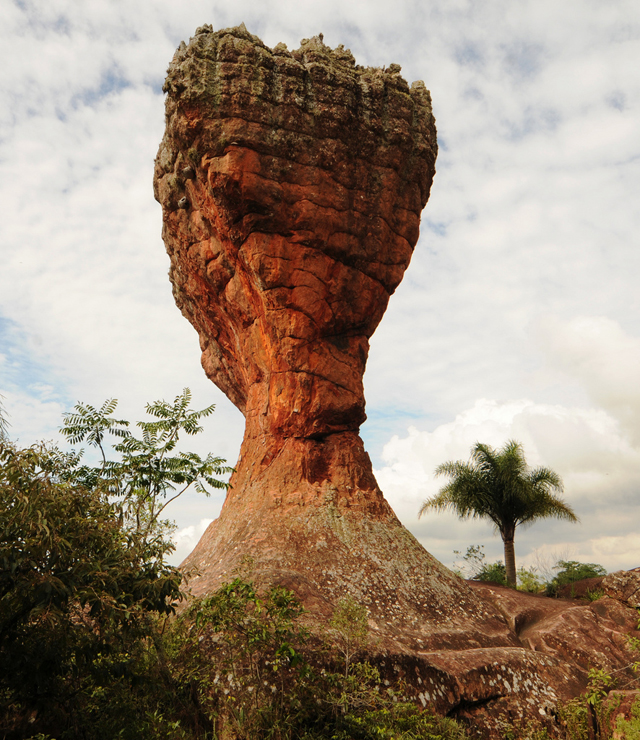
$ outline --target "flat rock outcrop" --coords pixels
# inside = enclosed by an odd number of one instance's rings
[[[629,649],[628,636],[640,636],[638,629],[638,615],[633,604],[619,594],[619,598],[602,597],[590,603],[579,599],[556,599],[524,593],[493,584],[469,581],[476,594],[498,607],[523,647],[555,657],[572,665],[572,677],[581,684],[586,686],[589,668],[599,668],[611,673],[616,673],[622,682],[635,682],[636,676],[632,668],[633,654]]]
[[[471,581],[467,582],[476,594],[499,609],[523,647],[530,651],[547,656],[554,661],[544,673],[554,694],[554,701],[540,704],[530,714],[533,718],[538,713],[553,735],[558,731],[553,718],[557,700],[567,701],[584,691],[588,683],[590,669],[601,669],[613,678],[614,684],[609,703],[614,706],[618,694],[626,698],[619,708],[624,717],[628,714],[630,701],[627,695],[636,695],[639,684],[634,665],[639,657],[630,644],[629,637],[640,639],[640,633],[632,583],[640,577],[640,568],[629,572],[621,571],[605,577],[609,582],[609,594],[590,602],[575,598],[548,598],[542,595],[532,595],[494,584]],[[529,701],[513,692],[472,711],[461,708],[458,716],[466,716],[489,731],[489,736],[499,737],[500,706],[504,708],[503,715],[517,721],[522,717],[522,711]],[[585,583],[577,582],[575,592],[580,593],[586,590]],[[609,719],[615,724],[616,707]]]
[[[544,654],[524,644],[496,601],[479,593],[435,560],[400,523],[381,493],[357,430],[365,419],[363,381],[370,339],[410,261],[434,175],[437,146],[430,96],[423,83],[406,84],[397,65],[376,69],[359,67],[348,50],[328,48],[319,35],[290,52],[281,43],[271,50],[242,26],[217,32],[206,25],[177,50],[166,77],[166,130],[156,161],[154,191],[163,208],[163,236],[171,261],[170,276],[177,305],[199,333],[204,371],[245,415],[246,427],[240,455],[222,512],[181,567],[193,574],[189,584],[194,596],[207,593],[247,570],[259,584],[278,582],[294,589],[318,623],[328,618],[339,599],[348,593],[368,608],[374,652],[391,673],[404,675],[420,700],[447,712],[487,714],[491,705],[506,713],[536,711],[580,690],[582,677],[565,678],[572,670],[562,652]]]

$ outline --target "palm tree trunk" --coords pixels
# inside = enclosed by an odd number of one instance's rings
[[[517,582],[515,558],[514,539],[514,535],[508,536],[503,537],[505,560],[506,577],[507,585],[510,586],[515,587]]]

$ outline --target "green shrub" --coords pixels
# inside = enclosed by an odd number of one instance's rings
[[[341,720],[339,729],[331,736],[332,740],[408,740],[466,740],[467,734],[460,724],[446,717],[439,717],[418,709],[415,705],[407,703],[396,703],[384,708],[365,711],[359,714],[348,714]]]
[[[597,589],[590,590],[592,589],[587,589],[585,595],[587,600],[591,602],[597,601],[604,596],[604,590],[595,588]]]
[[[540,577],[535,573],[535,568],[528,570],[523,567],[518,569],[517,576],[518,584],[517,588],[521,591],[535,594],[540,593],[545,590],[545,585]]]
[[[141,537],[125,529],[105,491],[98,485],[92,491],[79,484],[61,481],[74,459],[42,445],[21,451],[6,441],[0,443],[0,632],[0,735],[8,740],[48,732],[60,740],[88,731],[95,739],[114,737],[109,723],[131,707],[132,686],[140,681],[146,639],[153,627],[154,615],[168,614],[179,595],[180,573],[163,561],[169,546],[162,538]]]
[[[604,567],[598,564],[590,563],[581,563],[577,561],[567,561],[559,560],[554,568],[558,572],[551,582],[547,584],[546,590],[548,595],[553,596],[557,595],[558,591],[561,587],[575,583],[582,580],[606,575],[607,571]]]
[[[181,572],[164,561],[174,547],[168,536],[172,526],[159,518],[168,502],[192,485],[200,490],[227,485],[213,476],[226,472],[221,459],[174,452],[180,433],[195,434],[202,430],[197,421],[214,409],[192,412],[187,388],[172,404],[160,401],[146,407],[153,420],[139,423],[141,438],[128,431],[129,422],[112,418],[117,402],[108,400],[100,409],[78,403],[73,414],[66,414],[62,431],[72,443],[85,441],[99,450],[103,462],[96,467],[82,463],[82,452],[63,452],[55,446],[40,444],[21,450],[7,439],[5,427],[0,423],[0,671],[0,735],[6,740],[49,734],[61,740],[89,737],[99,739],[151,737],[162,726],[160,737],[180,737],[158,712],[155,690],[161,666],[155,653],[161,623],[173,610],[180,597]],[[114,435],[119,460],[107,460],[105,437]]]
[[[589,683],[584,694],[558,706],[558,718],[565,740],[640,740],[640,699],[635,701],[631,708],[631,719],[625,719],[622,715],[616,716],[623,696],[615,692],[616,679],[604,670],[592,668],[589,672]]]
[[[495,563],[485,564],[478,573],[474,576],[474,580],[494,583],[507,586],[506,575],[506,569],[504,563],[501,561],[496,561]]]
[[[622,716],[617,717],[615,725],[615,732],[619,740],[640,740],[640,700],[637,700],[632,706],[630,719],[626,719]]]

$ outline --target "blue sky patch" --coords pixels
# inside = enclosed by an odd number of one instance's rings
[[[117,67],[115,64],[112,68],[102,74],[98,87],[86,88],[76,95],[71,98],[71,104],[74,109],[80,106],[94,107],[103,99],[113,93],[119,92],[131,86],[131,84]]]
[[[46,364],[40,361],[35,354],[27,348],[28,344],[37,343],[37,338],[29,342],[22,329],[16,322],[0,315],[0,389],[20,388],[24,392],[40,400],[48,400],[54,398],[62,402],[69,401],[64,391],[56,385],[56,379],[52,377],[51,368]]]

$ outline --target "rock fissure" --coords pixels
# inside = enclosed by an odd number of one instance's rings
[[[272,375],[276,376],[290,373],[299,374],[304,374],[312,377],[316,377],[324,380],[328,380],[328,378],[316,372],[312,372],[308,370],[295,368],[289,368],[286,370],[273,370]],[[347,393],[354,395],[358,395],[353,390],[346,385],[341,384],[332,379],[331,383],[337,387],[342,389]]]
[[[286,198],[287,191],[286,184],[303,187],[292,178],[290,182],[280,177],[270,177],[262,170],[258,171],[251,168],[245,168],[255,177],[267,183],[277,185],[282,195],[282,200],[291,206],[306,199],[315,206],[340,213],[348,212],[380,219],[386,224],[391,232],[398,236],[402,236],[387,219],[374,212],[368,198],[372,195],[384,194],[383,186],[375,187],[376,193],[371,193],[368,188],[356,189],[347,187],[330,178],[331,182],[324,185],[332,185],[345,191],[344,193],[332,193],[334,201],[339,195],[341,200],[347,200],[348,204],[341,208],[328,202],[318,202],[319,195],[327,196],[326,191],[308,193],[306,198]],[[406,217],[410,218],[415,215],[412,211],[400,205],[395,209],[401,212]],[[210,157],[206,159],[207,168],[224,157],[226,153],[218,157]],[[245,146],[235,145],[234,151],[242,149],[258,154],[257,150]],[[358,200],[367,199],[366,205],[370,206],[366,210],[359,207]],[[292,165],[296,163],[292,161],[269,155],[274,159],[288,162]],[[312,171],[317,171],[317,167],[306,165],[302,165]],[[387,168],[389,173],[397,175],[394,170]],[[382,179],[382,173],[376,173],[378,178]],[[387,187],[393,183],[386,183]],[[262,212],[257,215],[264,215]]]

